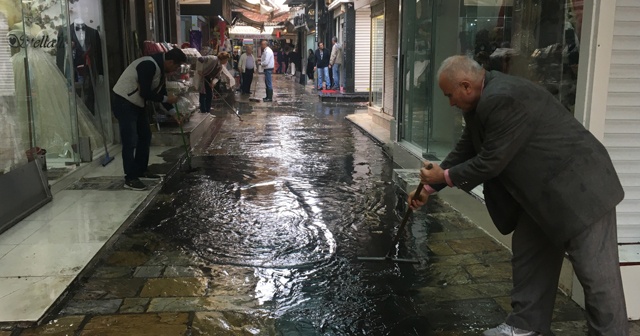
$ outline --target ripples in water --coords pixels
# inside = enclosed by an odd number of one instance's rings
[[[264,309],[275,321],[275,329],[283,335],[426,335],[427,326],[417,318],[409,289],[420,277],[416,267],[390,264],[361,263],[356,260],[357,255],[384,256],[389,246],[392,231],[399,223],[404,200],[391,182],[392,162],[377,145],[343,120],[345,111],[337,108],[330,111],[308,111],[291,115],[255,116],[269,122],[246,122],[226,134],[222,133],[209,149],[224,147],[227,154],[209,155],[194,158],[193,165],[200,168],[198,173],[183,175],[168,182],[157,204],[144,221],[146,229],[170,237],[173,242],[212,265],[230,265],[244,268],[254,287],[255,309]],[[401,250],[404,255],[414,253],[410,246]]]

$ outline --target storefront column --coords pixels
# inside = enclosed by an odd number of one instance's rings
[[[576,102],[575,117],[601,141],[604,137],[604,129],[607,106],[609,80],[616,6],[608,2],[599,0],[584,0],[584,14],[582,24],[580,53],[581,57],[578,73],[577,93]]]
[[[343,45],[344,58],[343,61],[344,81],[344,88],[346,92],[353,93],[355,90],[355,75],[354,71],[355,53],[355,11],[352,3],[345,4],[346,9],[344,16]]]

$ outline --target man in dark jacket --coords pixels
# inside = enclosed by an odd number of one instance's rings
[[[486,206],[497,228],[504,234],[512,232],[513,272],[512,311],[501,326],[484,332],[484,336],[529,335],[549,334],[559,276],[565,254],[572,263],[576,275],[584,289],[589,335],[614,335],[625,336],[629,334],[626,309],[619,265],[615,206],[625,197],[623,190],[606,148],[545,89],[527,80],[493,71],[488,73],[476,62],[464,56],[453,56],[444,61],[438,73],[440,87],[452,105],[461,109],[466,123],[462,136],[453,150],[440,165],[434,164],[432,169],[421,169],[421,178],[427,189],[417,197],[412,192],[409,198],[412,208],[423,205],[429,194],[448,186],[468,191],[483,182]]]
[[[325,43],[321,42],[318,44],[319,48],[315,51],[316,65],[313,71],[317,71],[318,77],[317,89],[321,90],[331,86],[329,74],[329,69],[330,55],[329,51],[324,48],[324,44]]]
[[[181,121],[172,105],[178,102],[178,97],[167,94],[165,74],[177,71],[183,63],[187,62],[186,56],[181,50],[176,48],[169,51],[165,54],[158,54],[142,57],[132,62],[124,71],[113,88],[113,96],[112,109],[115,116],[118,120],[122,145],[122,154],[125,177],[125,188],[135,190],[143,190],[147,187],[141,182],[139,178],[158,178],[160,177],[147,171],[151,138],[151,132],[148,117],[145,111],[145,101],[161,102],[179,124]]]

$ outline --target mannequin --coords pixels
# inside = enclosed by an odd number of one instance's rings
[[[98,30],[88,26],[82,18],[78,17],[73,22],[69,30],[71,35],[71,51],[73,62],[74,80],[81,84],[83,100],[88,109],[95,115],[95,95],[92,80],[95,80],[96,84],[102,83],[103,74],[104,74],[102,54],[102,45]],[[57,64],[59,69],[66,74],[69,69],[65,67],[66,51],[66,29],[60,29],[58,36],[60,41],[57,52]]]

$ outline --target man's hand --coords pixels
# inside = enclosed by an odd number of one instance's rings
[[[314,72],[317,71],[317,67],[315,65],[313,69],[314,69]]]
[[[438,184],[446,182],[444,174],[444,170],[437,164],[432,163],[426,160],[423,167],[420,171],[420,176],[422,184]],[[427,165],[432,165],[432,169],[427,169]]]
[[[415,192],[417,191],[413,190],[409,195],[408,202],[410,208],[415,211],[416,210],[425,204],[428,200],[429,196],[425,190],[421,190],[420,194],[416,198],[415,196]]]
[[[177,103],[179,98],[179,97],[176,96],[172,94],[170,94],[167,96],[167,100],[166,103],[173,105]]]
[[[330,70],[332,67],[332,65],[330,63],[328,67],[329,67]]]
[[[176,113],[176,114],[173,115],[173,117],[177,124],[181,125],[183,123],[183,119],[184,119],[182,115]]]

